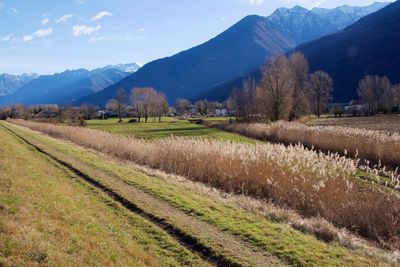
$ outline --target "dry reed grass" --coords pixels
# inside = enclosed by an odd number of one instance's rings
[[[341,245],[353,249],[359,249],[371,257],[381,258],[389,262],[400,262],[400,251],[396,250],[390,252],[379,248],[370,242],[355,235],[343,228],[337,228],[331,223],[322,218],[313,217],[308,219],[303,217],[293,210],[281,208],[267,201],[253,198],[248,196],[228,193],[223,191],[203,184],[203,183],[191,181],[181,176],[171,174],[158,170],[126,161],[127,164],[131,164],[134,168],[139,170],[148,175],[157,177],[168,182],[183,184],[187,187],[196,189],[213,199],[217,199],[222,202],[228,205],[232,205],[242,210],[248,211],[276,222],[281,223],[285,223],[296,229],[308,234],[312,234],[318,238],[328,242],[337,242]]]
[[[354,179],[357,167],[353,160],[333,154],[318,153],[307,149],[300,145],[290,146],[267,144],[248,145],[179,138],[173,138],[151,142],[84,128],[61,126],[18,120],[14,120],[13,123],[30,128],[55,137],[71,141],[79,145],[97,150],[113,156],[186,177],[194,181],[202,182],[230,193],[243,194],[268,200],[284,208],[292,208],[305,217],[321,217],[340,227],[344,227],[365,237],[399,249],[400,239],[400,200],[398,195],[382,192]]]
[[[336,152],[350,157],[364,159],[366,162],[371,161],[376,163],[376,167],[381,167],[381,165],[386,165],[396,169],[400,163],[400,134],[377,131],[336,126],[307,126],[301,123],[281,121],[269,124],[249,123],[231,123],[233,124],[207,122],[207,126],[218,128],[261,140],[279,143],[292,144],[300,143],[307,147],[310,147],[325,151]]]

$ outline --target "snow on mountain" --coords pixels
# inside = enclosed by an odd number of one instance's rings
[[[332,24],[336,26],[340,30],[341,30],[352,24],[356,22],[360,19],[383,8],[391,3],[388,2],[376,2],[368,6],[360,7],[345,5],[332,9],[319,8],[315,8],[311,10],[314,13],[327,20]]]
[[[27,74],[27,73],[20,75],[14,75],[3,73],[5,74],[0,74],[0,97],[9,95],[11,94],[32,80],[38,77],[38,75],[34,73],[32,74]]]

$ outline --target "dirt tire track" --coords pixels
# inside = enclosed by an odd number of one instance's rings
[[[269,253],[255,248],[246,242],[225,232],[222,232],[215,227],[205,222],[201,221],[154,197],[132,185],[127,184],[119,178],[103,172],[85,164],[76,159],[66,155],[57,149],[48,144],[40,144],[36,141],[30,140],[1,123],[1,125],[22,141],[36,150],[73,172],[79,177],[91,185],[104,192],[124,207],[163,229],[182,245],[197,254],[210,263],[217,266],[282,266],[287,265]]]

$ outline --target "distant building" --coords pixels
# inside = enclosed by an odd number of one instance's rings
[[[114,117],[118,117],[118,113],[116,111],[112,111],[105,109],[99,109],[101,110],[97,110],[96,114],[98,118],[105,119],[111,118]]]
[[[228,116],[228,109],[224,108],[217,108],[215,111],[215,116],[220,117],[224,117]]]

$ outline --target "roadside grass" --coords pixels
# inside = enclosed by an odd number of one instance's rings
[[[129,213],[118,204],[100,192],[83,183],[77,181],[75,176],[67,170],[29,148],[0,126],[0,266],[116,266],[207,266],[201,259],[180,245],[162,230],[136,215]]]
[[[239,134],[228,133],[217,129],[213,129],[208,127],[190,122],[186,120],[180,120],[173,118],[165,117],[160,124],[157,118],[154,123],[152,118],[150,118],[148,123],[140,122],[142,123],[128,123],[129,119],[124,119],[122,123],[118,123],[118,119],[98,120],[87,120],[88,128],[96,129],[106,131],[111,133],[132,136],[145,139],[156,139],[167,138],[172,136],[181,137],[190,137],[208,139],[223,141],[227,141],[243,143],[256,143],[256,140],[238,135]]]
[[[79,160],[98,169],[121,178],[127,183],[134,185],[184,211],[189,214],[218,227],[221,231],[225,231],[242,238],[262,250],[266,250],[291,264],[299,266],[358,266],[387,265],[383,262],[380,262],[376,259],[367,257],[364,252],[345,248],[336,243],[326,243],[316,239],[313,235],[308,235],[296,230],[284,223],[279,223],[249,211],[244,210],[235,205],[230,204],[217,197],[213,197],[200,190],[191,183],[184,180],[165,179],[147,175],[133,167],[111,158],[75,145],[34,133],[28,130],[21,130],[17,130],[32,138],[56,147],[71,157],[79,155]]]

